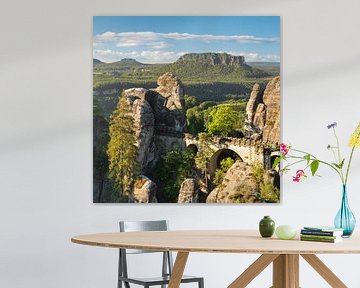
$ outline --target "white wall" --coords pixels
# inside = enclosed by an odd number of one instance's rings
[[[79,246],[70,243],[70,236],[77,234],[117,230],[118,219],[170,219],[173,229],[219,229],[256,228],[259,220],[264,215],[272,215],[278,224],[288,223],[299,227],[305,224],[330,224],[340,203],[340,182],[329,170],[321,170],[322,178],[295,185],[288,176],[282,182],[282,205],[234,205],[222,206],[200,205],[188,206],[166,205],[96,205],[92,203],[92,55],[91,51],[92,15],[280,15],[282,24],[282,139],[327,157],[326,146],[332,138],[324,125],[337,120],[344,147],[359,118],[360,47],[359,24],[360,1],[356,0],[332,0],[264,1],[258,0],[184,1],[124,1],[106,0],[90,1],[6,0],[1,2],[0,17],[0,183],[1,190],[0,211],[0,287],[13,288],[116,287],[116,250]],[[187,273],[205,275],[207,288],[225,288],[256,256],[194,254],[190,257]],[[360,255],[321,256],[350,287],[360,287],[360,278],[356,273]],[[357,152],[349,185],[350,199],[353,210],[360,220],[360,151]],[[301,287],[327,287],[327,285],[302,261],[301,266]],[[268,268],[250,287],[270,287],[270,273]],[[146,263],[135,260],[136,266],[153,273],[154,268],[146,268]]]

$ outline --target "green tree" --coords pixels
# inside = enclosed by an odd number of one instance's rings
[[[200,169],[203,174],[205,181],[206,187],[208,187],[208,163],[210,158],[213,154],[215,152],[211,148],[209,144],[210,138],[210,136],[205,133],[200,133],[198,136],[198,151],[195,158],[195,162],[196,166]]]
[[[216,169],[214,177],[214,184],[218,186],[219,185],[221,184],[226,173],[235,162],[235,160],[230,157],[227,157],[220,162],[220,167],[217,169]]]
[[[158,163],[155,168],[155,175],[158,181],[157,182],[160,189],[159,197],[161,198],[162,202],[171,203],[177,202],[180,188],[182,182],[187,178],[191,177],[193,163],[194,161],[194,155],[192,151],[186,150],[184,151],[178,148],[174,148],[174,149],[168,152],[162,157]]]
[[[200,133],[205,131],[204,112],[198,107],[200,106],[196,106],[192,108],[191,108],[186,111],[187,127],[188,132],[194,134]]]
[[[266,172],[263,166],[257,163],[253,163],[251,167],[252,176],[259,188],[259,193],[258,198],[263,201],[273,203],[279,203],[280,197],[280,190],[270,182],[264,177],[266,173]]]
[[[197,100],[195,96],[185,95],[184,94],[185,104],[185,108],[186,110],[193,107],[197,105]]]
[[[209,120],[206,124],[206,127],[209,134],[214,135],[218,135],[226,137],[228,133],[237,129],[242,129],[241,125],[243,124],[243,114],[238,111],[229,105],[216,106],[216,107],[210,111],[209,116]]]
[[[93,181],[94,202],[102,202],[104,195],[104,184],[107,178],[108,169],[109,165],[108,159],[106,151],[109,140],[108,122],[106,120],[103,116],[103,112],[99,103],[97,99],[94,96],[93,101],[93,177],[94,183]]]
[[[111,116],[109,130],[110,140],[108,146],[107,152],[109,159],[109,175],[114,181],[116,186],[119,190],[120,196],[130,196],[132,193],[134,180],[138,175],[138,162],[137,164],[138,149],[136,145],[136,140],[134,127],[135,125],[133,116],[129,113],[130,111],[129,105],[126,98],[122,95],[115,110]]]

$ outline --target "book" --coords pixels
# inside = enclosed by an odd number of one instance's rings
[[[341,236],[331,236],[315,235],[308,235],[300,234],[301,237],[306,238],[321,239],[337,239],[339,238],[343,239],[342,238]]]
[[[303,237],[301,234],[300,239],[302,241],[311,241],[316,242],[333,243],[337,243],[342,241],[342,237],[337,237],[333,239],[323,238],[306,237]]]
[[[338,231],[343,232],[343,228],[337,228],[329,226],[304,226],[303,229],[307,230],[316,231],[329,232],[333,232]]]
[[[304,235],[308,235],[331,236],[339,236],[343,235],[343,230],[329,231],[311,230],[306,229],[302,229],[300,233]]]

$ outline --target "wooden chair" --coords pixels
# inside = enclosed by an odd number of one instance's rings
[[[119,249],[118,282],[118,288],[122,288],[122,284],[124,283],[125,288],[130,288],[130,283],[139,285],[148,288],[151,286],[161,286],[163,288],[169,283],[173,265],[172,253],[168,251],[165,252],[144,250],[126,249]],[[147,278],[131,277],[128,276],[127,261],[127,254],[141,254],[144,253],[163,253],[162,268],[162,275],[158,277]],[[160,220],[158,221],[120,221],[120,232],[149,231],[168,231],[168,222],[165,220]],[[180,283],[189,283],[198,282],[198,288],[204,288],[204,280],[202,277],[186,276],[184,275]]]

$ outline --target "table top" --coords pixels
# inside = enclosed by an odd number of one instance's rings
[[[297,238],[290,240],[281,240],[274,237],[270,238],[262,238],[257,230],[193,230],[183,231],[132,232],[101,233],[86,235],[75,236],[70,240],[74,243],[93,246],[117,248],[168,251],[199,252],[230,253],[271,254],[341,254],[348,253],[355,254],[360,253],[360,235],[354,235],[350,238],[345,239],[341,242],[335,243],[329,243],[302,241]]]

